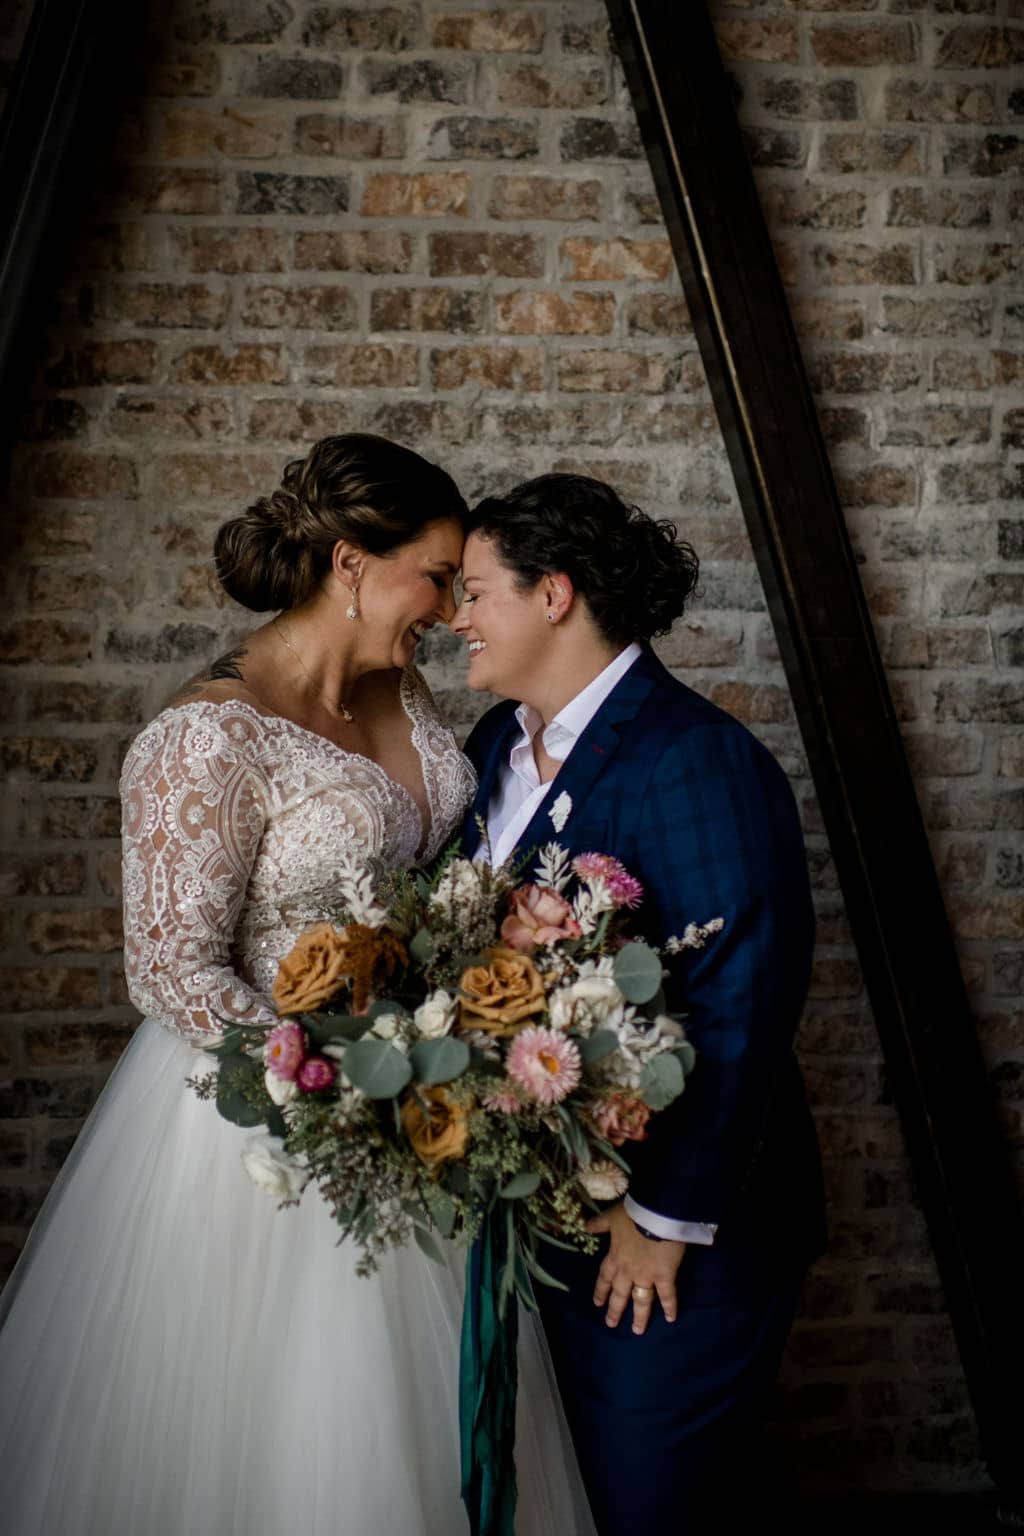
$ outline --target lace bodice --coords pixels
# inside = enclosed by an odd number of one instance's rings
[[[428,829],[412,794],[375,764],[282,717],[267,715],[243,701],[197,702],[165,709],[140,733],[129,750],[122,773],[125,962],[129,993],[137,1009],[199,1044],[223,1030],[226,1021],[271,1022],[275,1016],[268,999],[278,964],[300,932],[335,912],[338,870],[345,856],[363,859],[376,877],[412,863],[426,840],[423,857],[432,857],[456,830],[475,789],[475,776],[417,671],[403,673],[401,696],[423,772],[429,815]]]

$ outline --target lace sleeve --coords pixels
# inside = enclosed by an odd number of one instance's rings
[[[275,1016],[266,999],[248,985],[232,966],[231,946],[265,822],[264,784],[250,745],[255,728],[252,717],[225,711],[223,706],[195,704],[163,712],[137,739],[127,756],[122,776],[125,963],[129,994],[137,1009],[197,1044],[222,1031],[226,1021],[273,1023]]]

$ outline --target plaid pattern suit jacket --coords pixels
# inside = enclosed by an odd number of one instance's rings
[[[791,786],[773,756],[745,727],[671,676],[647,647],[581,734],[519,844],[523,853],[555,839],[574,854],[594,849],[618,857],[645,886],[636,928],[658,943],[690,923],[723,917],[724,929],[701,951],[688,951],[671,962],[669,1005],[685,1013],[687,1032],[697,1051],[697,1064],[681,1099],[655,1119],[649,1140],[624,1146],[632,1166],[631,1193],[642,1206],[678,1219],[720,1223],[721,1235],[737,1231],[766,1240],[805,1260],[821,1249],[823,1222],[819,1153],[792,1046],[807,988],[814,941],[814,921],[802,835]],[[483,817],[518,729],[513,701],[489,710],[473,731],[465,748],[479,774],[480,789],[463,828],[463,848],[471,857],[480,842],[476,818]],[[554,831],[551,807],[567,794],[572,807],[560,833]]]

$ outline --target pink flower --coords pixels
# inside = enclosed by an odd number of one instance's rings
[[[564,1099],[579,1083],[581,1076],[581,1060],[576,1044],[555,1030],[543,1027],[528,1026],[511,1041],[506,1060],[507,1073],[538,1103],[549,1105]]]
[[[550,888],[524,884],[510,894],[510,913],[501,926],[501,937],[511,948],[527,953],[539,946],[550,944],[562,939],[579,937],[582,932],[578,923],[572,916],[569,903],[557,892]]]
[[[647,1124],[652,1111],[646,1103],[632,1096],[621,1093],[613,1093],[596,1108],[593,1115],[594,1121],[601,1135],[614,1146],[620,1146],[627,1140],[641,1141],[647,1138]]]
[[[333,1064],[323,1056],[313,1055],[304,1061],[298,1072],[297,1081],[300,1090],[306,1093],[316,1092],[331,1087],[335,1080],[336,1073]]]
[[[643,885],[629,874],[621,862],[608,855],[592,852],[579,855],[573,862],[573,870],[580,878],[587,879],[599,878],[603,881],[615,908],[635,908],[643,898]]]
[[[300,1026],[292,1023],[284,1023],[275,1027],[268,1037],[265,1055],[266,1068],[283,1081],[294,1081],[305,1057],[306,1049],[306,1035]]]
[[[522,1102],[516,1092],[509,1086],[499,1086],[485,1093],[482,1100],[483,1107],[491,1113],[518,1114],[523,1107]]]

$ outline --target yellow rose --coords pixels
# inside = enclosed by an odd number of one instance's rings
[[[460,1023],[464,1029],[481,1030],[495,1036],[511,1036],[530,1019],[543,1012],[546,1005],[544,986],[536,967],[528,957],[504,946],[496,946],[487,952],[487,964],[466,969],[461,978]]]
[[[335,994],[344,983],[350,971],[347,961],[347,948],[344,936],[327,923],[321,923],[301,935],[289,953],[281,962],[272,989],[272,996],[278,1012],[281,1016],[314,1011]]]
[[[428,1102],[429,1112],[424,1111],[418,1097],[410,1095],[402,1105],[401,1122],[409,1141],[420,1160],[429,1165],[460,1158],[465,1150],[468,1138],[467,1113],[464,1107],[448,1097],[442,1086],[431,1086],[419,1089],[419,1096]]]

